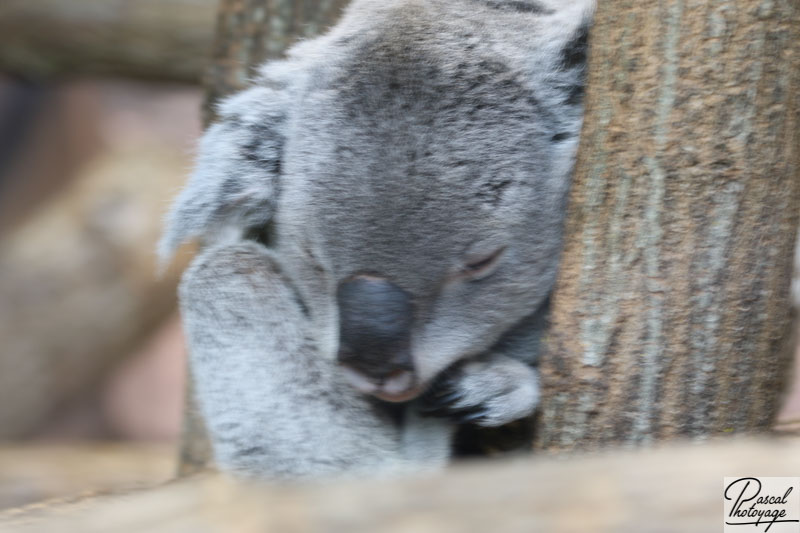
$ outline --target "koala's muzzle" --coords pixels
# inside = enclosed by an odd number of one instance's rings
[[[414,309],[410,295],[398,286],[382,278],[364,275],[354,277],[340,284],[337,293],[340,318],[340,342],[338,360],[345,368],[350,379],[359,390],[389,401],[404,401],[415,395],[415,379],[410,347],[410,340]]]

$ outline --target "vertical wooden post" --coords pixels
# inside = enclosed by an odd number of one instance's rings
[[[535,447],[556,450],[597,447],[613,443],[637,444],[680,436],[694,437],[767,430],[773,422],[790,358],[781,345],[789,334],[789,285],[800,204],[800,4],[793,0],[665,0],[658,2],[606,0],[599,2],[591,37],[586,117],[571,196],[561,270],[555,294],[548,352],[543,359],[543,406]]]
[[[245,88],[255,73],[256,68],[269,59],[279,58],[288,47],[299,39],[315,36],[335,22],[349,0],[221,0],[218,15],[216,35],[212,52],[212,61],[204,81],[207,92],[206,102],[204,106],[204,118],[206,123],[213,121],[213,104],[221,97]]]

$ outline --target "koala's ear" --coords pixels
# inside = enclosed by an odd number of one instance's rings
[[[290,100],[286,91],[265,87],[254,87],[225,100],[219,106],[219,121],[208,129],[200,141],[195,169],[167,216],[165,231],[157,249],[162,265],[182,243],[196,237],[203,237],[208,243],[230,228],[242,229],[266,224],[273,214],[281,171],[281,162]]]

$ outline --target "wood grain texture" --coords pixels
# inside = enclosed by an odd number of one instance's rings
[[[12,445],[7,443],[0,445],[0,514],[6,509],[59,498],[74,498],[78,495],[150,487],[167,481],[174,475],[175,457],[171,445],[135,443],[88,443],[75,443],[45,444],[28,442],[23,444]]]
[[[0,69],[25,77],[70,76],[76,74],[107,74],[198,83],[206,66],[214,29],[214,17],[217,0],[21,0],[3,0],[0,4]]]
[[[195,476],[153,489],[63,503],[50,502],[0,513],[0,532],[48,532],[79,531],[83,533],[145,532],[259,532],[424,533],[549,532],[640,533],[644,531],[708,532],[722,530],[723,477],[742,475],[789,476],[800,472],[800,442],[797,437],[767,441],[733,440],[696,445],[684,444],[639,452],[617,451],[594,455],[575,455],[566,460],[544,458],[458,465],[445,474],[390,481],[353,482],[304,486],[272,486],[237,483],[214,475]]]
[[[570,202],[561,271],[555,294],[548,355],[543,358],[543,405],[536,446],[545,449],[594,448],[614,443],[641,444],[682,436],[695,437],[766,430],[772,425],[788,370],[790,351],[782,348],[789,334],[789,287],[800,197],[800,11],[796,0],[703,1],[669,0],[657,3],[611,0],[600,2],[591,36],[586,117]]]
[[[218,16],[211,63],[205,81],[207,97],[204,113],[206,124],[214,120],[213,105],[219,98],[245,88],[253,77],[257,67],[267,60],[281,57],[284,51],[298,39],[316,36],[336,21],[348,0],[221,0]]]

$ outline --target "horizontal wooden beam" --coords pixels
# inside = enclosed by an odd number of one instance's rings
[[[721,531],[723,518],[723,477],[745,475],[796,476],[800,470],[800,437],[786,437],[767,440],[721,440],[700,444],[680,444],[642,451],[621,450],[594,455],[550,456],[460,465],[442,474],[392,481],[349,482],[314,486],[267,486],[239,483],[217,475],[200,475],[149,490],[79,501],[68,505],[43,505],[7,512],[0,521],[0,531],[150,532],[197,531],[277,532],[286,533],[319,531],[444,533],[455,532],[591,531],[597,533],[638,533],[642,531]]]
[[[152,78],[187,82],[199,82],[207,64],[215,25],[217,0],[1,0],[0,5],[0,71],[35,78],[82,73]]]

